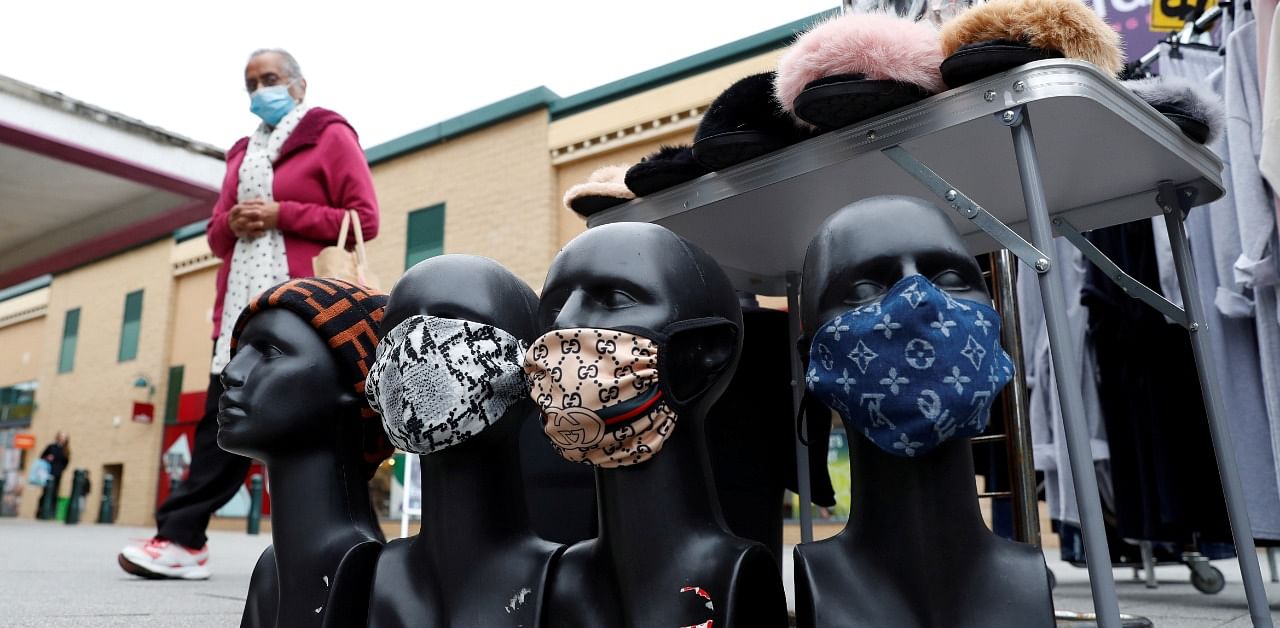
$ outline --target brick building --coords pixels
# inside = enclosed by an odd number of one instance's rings
[[[211,344],[209,338],[217,261],[204,241],[204,223],[221,171],[217,150],[187,142],[182,149],[215,162],[216,169],[196,203],[164,209],[166,231],[138,230],[64,264],[8,264],[0,253],[0,447],[7,447],[11,486],[31,459],[12,447],[14,433],[33,433],[40,448],[61,428],[72,433],[72,466],[90,469],[95,484],[87,505],[96,514],[103,472],[118,473],[119,522],[139,525],[148,523],[157,500],[168,493],[167,471],[181,474],[184,442],[202,408]],[[471,253],[495,258],[538,290],[558,248],[585,228],[584,222],[560,204],[564,191],[602,165],[633,163],[662,145],[690,141],[703,112],[721,90],[745,75],[772,69],[782,48],[816,15],[567,98],[542,86],[366,150],[382,211],[381,234],[367,245],[373,270],[387,289],[413,263],[439,253]],[[129,416],[133,402],[153,402],[157,419],[153,424],[135,423]],[[35,512],[38,490],[30,490],[16,503],[22,517]],[[43,235],[74,250],[60,232]],[[5,419],[9,406],[22,418]],[[9,143],[0,132],[0,151]],[[123,360],[130,343],[134,356]]]

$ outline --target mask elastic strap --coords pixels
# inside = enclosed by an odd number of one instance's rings
[[[796,434],[799,441],[807,448],[809,445],[807,434],[807,409],[809,405],[809,394],[805,392],[801,399],[800,408],[796,420]]]

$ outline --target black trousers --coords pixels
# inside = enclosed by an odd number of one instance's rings
[[[217,444],[217,423],[218,399],[224,390],[217,375],[211,375],[204,411],[196,430],[188,476],[156,511],[157,536],[191,548],[202,548],[207,542],[206,532],[211,515],[231,499],[242,485],[250,467],[251,459],[224,451]]]

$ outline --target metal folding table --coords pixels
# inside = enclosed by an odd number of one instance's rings
[[[724,268],[740,291],[788,296],[792,337],[799,338],[799,274],[807,244],[826,217],[853,201],[880,194],[905,194],[940,200],[975,255],[1006,248],[1039,276],[1098,625],[1107,628],[1120,628],[1119,611],[1077,373],[1065,363],[1074,347],[1066,333],[1065,292],[1059,264],[1051,257],[1053,233],[1066,237],[1131,295],[1153,306],[1189,330],[1251,615],[1256,627],[1272,626],[1218,383],[1208,355],[1211,348],[1182,220],[1188,208],[1222,197],[1221,163],[1209,150],[1184,138],[1175,126],[1119,83],[1087,63],[1059,59],[1033,63],[687,183],[597,214],[587,221],[590,226],[625,221],[651,222],[663,225],[707,250]],[[1080,232],[1164,214],[1186,311],[1127,276],[1081,236]],[[802,505],[809,501],[805,449],[797,442]],[[792,362],[794,396],[798,406],[803,371],[797,354]],[[807,508],[802,508],[802,539],[812,538]]]

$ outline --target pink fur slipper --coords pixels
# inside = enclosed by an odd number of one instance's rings
[[[929,24],[881,13],[845,14],[824,21],[799,37],[780,59],[775,82],[775,95],[784,108],[803,121],[823,129],[845,126],[914,102],[945,89],[938,69],[943,57],[936,30]]]
[[[612,165],[597,169],[589,177],[587,181],[573,186],[566,191],[563,200],[565,206],[582,216],[587,217],[635,198],[635,194],[627,187],[624,181],[628,166],[624,165]]]

